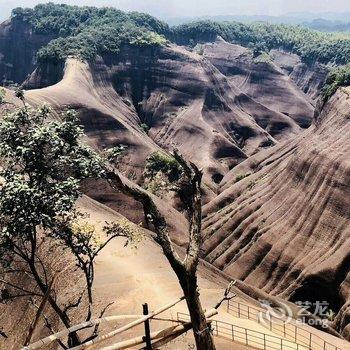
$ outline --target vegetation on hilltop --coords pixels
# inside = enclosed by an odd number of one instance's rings
[[[208,20],[204,20],[181,25],[173,28],[173,38],[177,43],[194,46],[204,42],[215,40],[217,36],[221,36],[226,41],[248,47],[252,49],[257,60],[261,60],[262,57],[266,58],[266,54],[272,49],[281,49],[298,54],[304,63],[311,64],[318,62],[333,66],[322,91],[322,96],[324,100],[329,99],[335,92],[339,86],[350,86],[350,35],[345,33],[324,33],[311,30],[300,26],[279,24],[255,23],[247,24],[236,22],[216,22]]]
[[[21,21],[27,23],[36,34],[51,35],[55,38],[38,52],[38,60],[56,63],[64,60],[71,55],[83,59],[91,60],[98,54],[118,53],[121,47],[126,45],[135,46],[158,46],[167,43],[164,35],[168,34],[169,28],[166,24],[149,15],[135,12],[127,13],[111,8],[82,7],[65,5],[57,5],[51,3],[39,5],[32,9],[15,8],[12,13],[12,21]]]
[[[181,44],[194,45],[201,42],[214,40],[219,35],[229,42],[235,43],[252,48],[257,55],[275,48],[281,48],[298,54],[305,62],[310,63],[317,61],[324,63],[347,64],[350,56],[350,36],[317,32],[300,26],[260,23],[218,22],[207,20],[194,22],[171,28],[166,24],[149,15],[135,12],[126,13],[117,9],[109,8],[81,7],[50,3],[37,5],[34,9],[15,8],[12,13],[12,20],[25,22],[30,25],[34,33],[39,34],[52,35],[55,39],[46,47],[39,52],[39,60],[62,60],[71,55],[87,59],[93,58],[96,54],[117,53],[123,45],[154,46],[163,45],[167,38]]]
[[[255,53],[267,52],[273,49],[283,49],[298,54],[304,62],[311,63],[317,61],[323,63],[344,64],[348,63],[350,55],[350,36],[317,32],[300,26],[277,24],[258,23],[246,24],[235,22],[216,22],[204,20],[178,26],[173,29],[174,40],[181,44],[190,44],[194,45],[198,43],[213,40],[218,36],[229,42],[252,48]]]
[[[93,60],[97,55],[118,54],[122,47],[128,46],[139,47],[158,47],[166,44],[167,40],[171,40],[179,44],[189,45],[195,47],[204,42],[215,40],[218,35],[227,41],[251,48],[256,56],[262,58],[261,54],[267,53],[272,49],[282,49],[298,54],[305,63],[312,64],[316,61],[336,67],[343,66],[332,71],[323,92],[325,99],[329,97],[339,85],[348,85],[348,66],[350,54],[350,35],[343,33],[324,33],[311,30],[300,26],[277,24],[257,23],[217,22],[208,20],[198,21],[171,28],[163,22],[149,15],[135,12],[126,13],[117,9],[109,8],[81,7],[49,3],[37,5],[34,9],[15,8],[12,14],[12,21],[23,22],[29,25],[34,33],[42,35],[49,35],[54,38],[48,45],[40,49],[37,55],[39,62],[59,63],[71,56],[87,60]]]
[[[75,36],[63,37],[53,40],[46,46],[39,50],[38,55],[39,62],[48,61],[54,63],[62,61],[71,56],[83,59],[90,60],[94,59],[97,54],[103,55],[106,54],[117,54],[122,46],[150,47],[154,47],[166,44],[166,39],[162,36],[150,31],[127,22],[124,24],[105,24],[94,27],[87,27]]]
[[[322,92],[323,100],[326,101],[336,92],[339,87],[344,86],[349,86],[350,84],[350,62],[349,64],[335,68],[330,72],[328,76],[325,84],[322,90]]]
[[[126,13],[117,9],[105,7],[104,8],[71,6],[63,4],[46,3],[48,4],[40,4],[34,7],[34,9],[16,8],[12,11],[12,19],[23,21],[29,23],[36,34],[55,34],[61,36],[66,36],[79,33],[85,26],[95,26],[99,24],[116,23],[122,23],[129,22],[137,26],[142,27],[160,34],[166,35],[170,29],[167,24],[147,14],[135,12]]]

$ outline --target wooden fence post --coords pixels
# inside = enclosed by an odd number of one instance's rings
[[[310,350],[311,349],[312,343],[312,333],[310,333],[309,346]]]
[[[263,334],[263,338],[264,350],[266,350],[266,336],[267,335]]]
[[[144,340],[146,344],[146,349],[148,350],[152,350],[151,338],[150,333],[150,323],[148,318],[144,323],[145,329],[145,333]],[[148,308],[148,304],[146,303],[144,304],[143,305],[143,315],[148,315],[149,311]]]

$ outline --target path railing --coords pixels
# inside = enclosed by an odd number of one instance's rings
[[[270,335],[257,331],[238,326],[228,323],[216,320],[212,320],[211,324],[211,328],[214,336],[224,337],[225,338],[245,345],[264,350],[312,350],[304,345],[297,344],[285,339]],[[188,314],[177,312],[177,320],[181,322],[187,322],[191,319]]]
[[[292,323],[288,322],[271,314],[267,317],[266,310],[253,307],[237,302],[233,300],[229,300],[227,304],[227,312],[236,317],[252,320],[260,324],[286,339],[307,347],[313,350],[341,350],[341,349],[330,343],[324,340],[317,335],[307,330]]]

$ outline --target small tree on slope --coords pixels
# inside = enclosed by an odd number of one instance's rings
[[[70,111],[63,116],[63,122],[45,122],[50,112],[48,108],[44,107],[36,111],[31,111],[24,104],[24,108],[6,116],[0,127],[0,152],[5,166],[2,176],[4,180],[0,192],[0,215],[2,220],[0,242],[4,264],[11,264],[10,256],[15,256],[28,266],[41,293],[46,294],[50,282],[45,278],[45,274],[38,266],[43,266],[38,257],[39,231],[43,231],[47,235],[57,238],[70,248],[77,260],[77,265],[85,272],[87,289],[91,288],[93,279],[93,260],[103,246],[96,246],[89,231],[82,239],[73,235],[79,230],[74,229],[74,220],[78,214],[73,209],[75,201],[80,196],[79,187],[80,180],[88,177],[105,178],[113,188],[142,203],[146,219],[155,233],[155,241],[159,244],[176,275],[185,296],[191,319],[197,350],[215,350],[215,345],[200,300],[197,279],[197,271],[202,243],[201,226],[201,190],[202,172],[192,163],[186,162],[178,152],[174,151],[174,157],[182,168],[186,190],[182,198],[189,218],[189,241],[186,253],[183,259],[179,256],[169,235],[166,221],[147,192],[124,183],[118,173],[91,150],[79,144],[78,139],[83,130],[77,125],[76,115]],[[65,326],[68,328],[72,325],[66,308],[59,307],[56,298],[50,297],[48,301]],[[129,235],[113,223],[106,228],[110,239],[116,236]],[[69,345],[83,343],[74,332],[70,339]],[[91,318],[91,289],[89,295],[89,307],[87,319]]]
[[[34,304],[48,294],[47,301],[65,327],[71,327],[70,311],[80,306],[84,292],[88,294],[88,306],[86,312],[86,320],[90,320],[92,313],[92,288],[94,276],[93,264],[97,255],[113,236],[103,243],[98,242],[94,239],[92,227],[81,224],[81,214],[75,210],[75,204],[80,194],[80,181],[86,177],[103,177],[103,164],[100,157],[88,148],[80,145],[78,140],[82,133],[82,129],[74,112],[70,111],[63,114],[62,121],[49,121],[50,109],[44,106],[38,109],[32,109],[27,106],[22,92],[18,90],[17,95],[23,102],[23,107],[5,115],[0,123],[0,154],[2,167],[0,189],[0,281],[2,302],[8,302],[16,298],[30,298]],[[74,300],[62,305],[54,292],[50,292],[49,287],[52,281],[52,272],[46,261],[40,255],[43,243],[47,238],[52,242],[59,243],[60,247],[68,247],[74,258],[76,266],[84,273],[86,280],[86,289]],[[74,346],[82,342],[76,333],[71,333],[67,346]],[[22,285],[23,280],[30,281],[28,289]],[[49,318],[45,318],[47,327],[52,327]],[[66,275],[64,279],[68,281],[74,276]],[[88,338],[96,336],[96,328]]]

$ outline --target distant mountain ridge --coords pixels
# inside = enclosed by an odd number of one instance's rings
[[[350,12],[323,12],[319,13],[303,12],[291,12],[280,16],[258,15],[233,15],[195,16],[171,17],[162,17],[162,19],[172,26],[191,22],[192,21],[202,19],[209,19],[217,21],[261,22],[267,22],[277,24],[283,23],[286,24],[299,24],[312,29],[324,31],[350,31]],[[13,5],[10,1],[4,4],[0,4],[0,22],[2,22],[9,18]]]
[[[350,13],[291,13],[279,16],[257,15],[220,15],[196,17],[175,17],[163,18],[170,26],[174,26],[188,23],[193,21],[207,19],[219,22],[230,21],[236,21],[245,23],[260,22],[266,22],[274,24],[290,24],[301,25],[308,28],[323,31],[346,31],[350,30]]]
[[[341,32],[350,31],[350,22],[344,22],[336,20],[334,21],[322,19],[316,19],[312,21],[301,24],[308,27],[308,28],[327,32]]]

